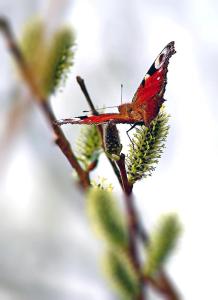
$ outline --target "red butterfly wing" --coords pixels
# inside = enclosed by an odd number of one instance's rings
[[[124,116],[118,113],[107,113],[109,114],[104,114],[88,116],[83,116],[75,118],[69,119],[65,119],[56,121],[57,126],[58,125],[69,124],[89,124],[87,125],[96,124],[101,124],[106,123],[110,121],[112,121],[115,123],[134,123],[134,119]]]
[[[146,104],[154,97],[162,98],[164,94],[166,85],[167,83],[167,73],[168,69],[167,69],[169,62],[170,57],[175,53],[176,53],[174,46],[174,42],[170,42],[162,51],[155,60],[154,62],[143,79],[139,87],[134,96],[132,101],[133,101],[135,107],[142,106],[140,105]]]

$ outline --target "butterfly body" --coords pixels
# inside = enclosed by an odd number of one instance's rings
[[[160,108],[165,100],[163,98],[167,82],[167,76],[169,60],[172,55],[176,52],[174,46],[174,42],[170,42],[161,52],[155,60],[148,71],[144,77],[135,94],[131,102],[122,104],[118,106],[118,113],[108,113],[90,116],[81,116],[76,118],[70,119],[64,119],[57,122],[58,125],[69,124],[101,124],[106,123],[112,121],[115,123],[138,124],[145,124],[147,127],[153,119],[158,115]]]

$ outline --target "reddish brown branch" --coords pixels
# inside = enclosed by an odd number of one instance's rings
[[[90,97],[85,84],[84,79],[79,76],[77,76],[76,79],[86,99],[91,110],[93,114],[94,115],[98,115],[98,114],[97,110],[96,110],[94,105]]]
[[[162,295],[164,295],[166,299],[171,300],[180,300],[180,295],[179,297],[178,293],[170,280],[166,274],[162,271],[160,271],[156,278],[146,277],[144,279],[145,283],[149,283],[154,289],[155,290]]]
[[[75,156],[73,152],[69,143],[60,127],[56,125],[54,121],[56,120],[55,116],[48,102],[48,99],[45,99],[36,83],[33,72],[29,67],[25,60],[8,23],[4,18],[0,18],[0,29],[4,36],[9,49],[16,63],[23,78],[30,90],[32,94],[44,113],[49,124],[53,130],[54,136],[54,140],[60,149],[67,159],[70,164],[75,170],[77,173],[81,183],[84,188],[87,188],[89,185],[89,174],[82,169]]]
[[[132,194],[133,185],[129,183],[126,170],[125,163],[125,155],[122,153],[120,156],[120,160],[117,162],[120,172],[122,180],[122,184],[123,190],[125,194],[125,201],[127,212],[129,239],[131,255],[133,257],[134,263],[136,267],[140,272],[140,263],[136,247],[136,236],[139,236],[143,243],[147,244],[149,241],[147,233],[143,227],[140,223],[138,215],[135,208],[133,199]],[[171,300],[178,300],[181,298],[175,288],[166,273],[162,269],[155,280],[149,278],[147,281],[144,281],[145,284],[150,283],[153,287],[156,290],[160,293],[166,296],[166,299]],[[142,292],[140,297],[143,297]],[[142,299],[144,298],[139,298]]]
[[[135,242],[136,234],[136,225],[137,223],[136,218],[137,214],[136,213],[132,196],[132,190],[133,186],[129,183],[126,171],[125,164],[125,155],[121,152],[120,158],[117,162],[118,167],[120,171],[122,182],[122,186],[125,196],[125,201],[127,212],[127,220],[129,232],[129,241],[131,253],[135,263],[138,268],[139,266],[139,261],[136,246],[136,240]]]
[[[72,167],[74,168],[78,175],[81,183],[82,185],[85,189],[89,187],[90,183],[89,177],[89,173],[84,171],[81,167],[76,157],[73,152],[71,147],[63,132],[60,127],[60,126],[56,125],[55,121],[56,119],[52,110],[49,103],[47,102],[41,102],[40,105],[49,123],[53,129],[54,133],[54,140],[57,145],[65,156]]]
[[[160,271],[158,278],[158,282],[159,284],[162,288],[164,292],[167,297],[167,299],[172,300],[179,300],[180,298],[180,297],[175,287],[166,273],[162,270],[163,271]]]
[[[122,153],[121,152],[120,158],[117,162],[118,168],[119,166],[120,173],[122,180],[122,186],[124,191],[127,196],[129,196],[132,192],[133,185],[129,183],[126,170],[125,163],[125,155]]]
[[[136,235],[136,214],[134,206],[131,195],[133,186],[129,183],[127,176],[125,165],[125,155],[121,152],[120,158],[117,162],[118,168],[119,168],[122,181],[122,187],[124,192],[125,198],[125,202],[127,213],[127,221],[129,236],[129,245],[130,251],[133,261],[133,262],[137,269],[139,269],[139,261],[136,247],[136,243],[135,239]]]
[[[137,233],[137,214],[134,205],[134,203],[132,195],[132,190],[133,186],[128,180],[125,164],[125,155],[121,152],[120,158],[117,162],[118,168],[119,168],[122,181],[122,187],[124,192],[125,198],[125,202],[127,213],[127,222],[129,238],[129,249],[132,260],[138,274],[141,279],[142,276],[141,271],[141,267],[137,246],[137,239],[136,241]],[[144,291],[144,283],[142,279],[141,283],[140,294],[139,292],[138,300],[142,300],[146,298]]]

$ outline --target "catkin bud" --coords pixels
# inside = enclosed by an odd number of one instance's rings
[[[115,160],[119,160],[120,156],[120,153],[122,149],[122,145],[120,142],[120,140],[119,133],[115,124],[116,123],[110,122],[105,126],[104,131],[104,141],[105,151],[109,157]]]

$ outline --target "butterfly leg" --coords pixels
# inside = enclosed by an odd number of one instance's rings
[[[136,126],[137,126],[137,123],[135,123],[130,127],[131,128],[127,130],[126,133],[129,139],[132,144],[134,150],[134,144],[129,134],[130,131]]]

